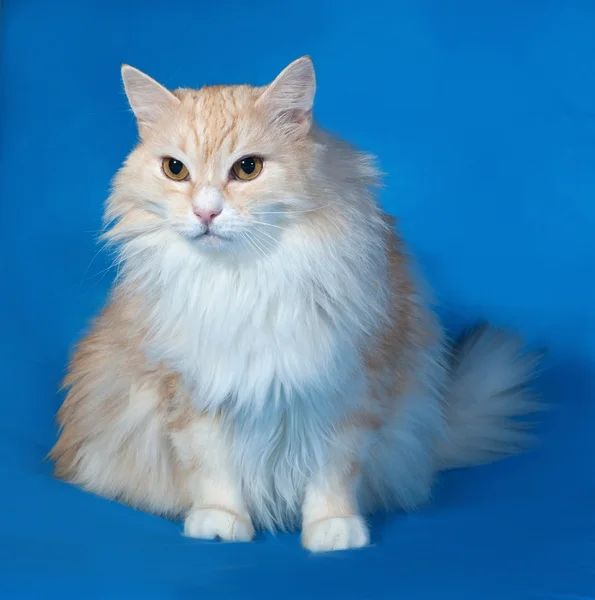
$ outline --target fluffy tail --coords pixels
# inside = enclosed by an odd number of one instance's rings
[[[522,451],[532,444],[534,438],[528,430],[530,424],[517,418],[542,410],[542,405],[527,388],[542,355],[523,353],[523,345],[521,340],[506,332],[483,325],[464,335],[454,347],[452,352],[451,381],[446,400],[447,422],[447,437],[440,451],[441,467],[447,469],[471,466],[491,462]]]

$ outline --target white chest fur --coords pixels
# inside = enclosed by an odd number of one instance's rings
[[[213,411],[221,408],[224,422],[229,427],[232,456],[241,480],[247,505],[256,505],[265,525],[290,522],[297,517],[305,484],[311,472],[322,465],[332,428],[342,413],[347,412],[362,393],[358,349],[348,323],[339,312],[334,314],[327,298],[292,265],[290,277],[283,262],[253,265],[242,269],[224,268],[205,261],[189,262],[187,255],[177,257],[170,249],[163,259],[159,281],[152,285],[154,292],[149,322],[154,330],[149,352],[155,360],[165,361],[181,373],[198,409]]]
[[[227,269],[207,263],[196,265],[178,264],[168,274],[154,307],[152,318],[156,334],[150,350],[161,360],[165,360],[183,374],[188,385],[194,390],[198,407],[213,408],[232,399],[239,407],[246,406],[259,410],[280,402],[289,402],[310,394],[336,391],[339,375],[355,367],[356,351],[348,342],[348,337],[320,306],[312,287],[307,287],[298,278],[290,279],[274,265],[256,265],[242,269]]]

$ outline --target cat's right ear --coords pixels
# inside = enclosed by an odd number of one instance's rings
[[[124,63],[121,68],[121,74],[126,94],[131,108],[136,117],[141,138],[149,130],[153,129],[163,114],[172,107],[178,105],[180,101],[175,95],[149,76],[137,69]]]

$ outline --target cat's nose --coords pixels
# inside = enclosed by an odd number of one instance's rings
[[[196,209],[192,212],[206,225],[210,225],[213,221],[222,211],[220,210],[200,210]]]

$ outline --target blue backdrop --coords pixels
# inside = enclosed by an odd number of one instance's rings
[[[595,276],[595,2],[591,0],[387,0],[226,1],[4,0],[2,8],[0,142],[1,377],[0,418],[0,598],[208,598],[212,597],[297,598],[319,597],[483,600],[595,598]],[[453,331],[480,316],[520,329],[534,346],[547,345],[551,351],[539,386],[554,407],[539,427],[544,444],[534,453],[483,468],[452,473],[440,479],[433,504],[420,514],[374,518],[374,546],[362,551],[312,557],[300,548],[297,535],[264,536],[251,545],[232,545],[183,539],[180,526],[92,496],[52,479],[44,456],[55,439],[54,415],[62,399],[56,392],[71,344],[105,298],[112,276],[108,259],[94,244],[110,179],[135,141],[136,129],[119,80],[120,62],[131,63],[172,87],[220,83],[265,83],[292,60],[303,54],[313,55],[319,83],[315,113],[322,124],[378,155],[388,182],[381,199],[388,210],[402,218],[401,228],[437,291],[442,316]]]

